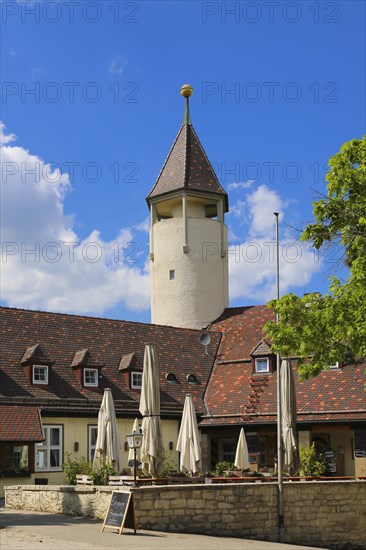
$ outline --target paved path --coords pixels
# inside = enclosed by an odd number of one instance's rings
[[[149,531],[138,531],[136,535],[128,529],[121,535],[110,530],[101,533],[102,522],[83,518],[37,512],[12,510],[1,508],[0,550],[105,550],[112,549],[135,550],[248,550],[305,550],[310,547],[280,544],[234,538],[218,537]]]

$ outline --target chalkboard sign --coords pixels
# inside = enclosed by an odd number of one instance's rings
[[[123,532],[123,527],[132,528],[136,534],[136,526],[134,505],[133,496],[131,493],[126,493],[115,491],[113,490],[108,510],[103,524],[102,531],[106,528],[118,529],[120,535]]]
[[[354,456],[357,458],[365,458],[366,456],[366,430],[364,429],[355,429],[354,432]]]

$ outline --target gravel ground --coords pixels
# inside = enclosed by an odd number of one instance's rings
[[[266,542],[223,537],[214,537],[181,533],[166,533],[154,531],[138,531],[135,535],[132,530],[126,529],[121,535],[109,529],[101,533],[102,521],[38,512],[6,509],[2,508],[0,518],[0,550],[106,550],[110,549],[139,550],[301,550],[316,550],[302,546],[278,544]]]

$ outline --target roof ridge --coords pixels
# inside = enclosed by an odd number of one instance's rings
[[[52,311],[29,309],[6,306],[1,305],[0,310],[9,311],[16,311],[28,313],[38,313],[50,315],[54,315],[68,317],[72,317],[80,319],[99,320],[114,323],[121,323],[131,325],[136,325],[148,327],[159,327],[182,331],[189,331],[199,333],[203,331],[199,329],[195,329],[184,327],[178,327],[169,325],[165,325],[139,321],[133,321],[122,319],[94,316],[90,315],[90,316],[81,314],[71,313],[56,312]],[[212,332],[220,333],[220,330],[213,330]]]
[[[172,153],[180,134],[184,126],[183,124],[182,124],[169,151],[167,156],[160,171],[153,187],[149,193],[148,196],[150,196],[153,192],[156,187],[165,168]]]
[[[206,161],[209,166],[210,167],[218,185],[221,190],[223,194],[227,195],[226,191],[225,190],[222,186],[215,172],[211,163],[203,146],[192,124],[191,126],[190,126],[197,141],[201,148]]]

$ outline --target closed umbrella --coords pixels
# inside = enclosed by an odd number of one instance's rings
[[[297,451],[296,430],[297,411],[296,410],[296,395],[294,379],[291,363],[289,359],[282,360],[280,375],[280,386],[282,406],[281,405],[282,427],[282,435],[284,458],[284,468],[289,472],[290,470],[295,468]]]
[[[195,473],[201,469],[201,451],[196,414],[191,394],[187,394],[185,400],[181,424],[177,443],[176,450],[180,452],[180,470]]]
[[[145,348],[141,395],[140,400],[140,412],[143,417],[142,426],[143,438],[140,457],[143,472],[152,476],[159,476],[163,468],[164,453],[160,415],[160,399],[159,376],[158,364],[154,344],[146,344]]]
[[[105,389],[101,405],[98,416],[98,427],[96,445],[94,459],[94,464],[97,465],[103,462],[111,464],[116,471],[121,471],[121,462],[120,451],[121,447],[120,443],[113,399],[111,389]]]
[[[234,465],[242,471],[249,468],[250,466],[248,449],[244,430],[245,429],[241,428],[239,437],[237,445],[235,458]]]
[[[139,420],[138,418],[135,418],[133,425],[132,432],[142,433],[141,432]],[[128,464],[129,466],[133,465],[134,459],[134,451],[131,447],[129,450],[128,459]],[[136,449],[136,458],[137,462],[140,462],[140,449]]]

